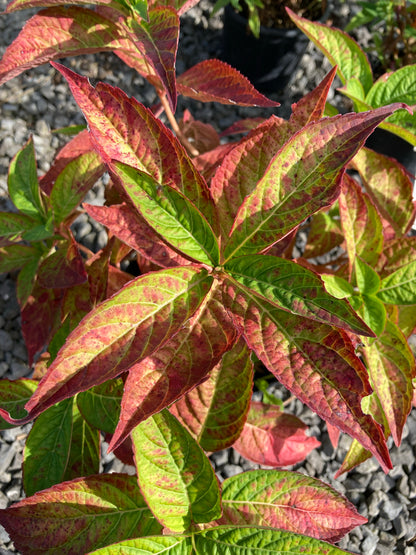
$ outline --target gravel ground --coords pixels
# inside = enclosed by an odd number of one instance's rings
[[[393,554],[416,555],[416,547],[413,539],[416,533],[416,417],[413,411],[405,428],[401,447],[391,451],[394,468],[387,476],[380,470],[378,463],[371,459],[354,471],[334,481],[333,476],[342,461],[350,442],[348,436],[342,436],[336,453],[332,449],[324,423],[295,399],[287,408],[310,425],[310,432],[322,442],[321,448],[312,452],[303,463],[293,469],[319,478],[332,485],[352,501],[369,522],[353,531],[340,542],[339,546],[356,553],[383,555]],[[10,160],[29,137],[33,136],[40,172],[47,171],[55,151],[62,143],[60,136],[51,134],[51,129],[82,123],[83,119],[63,80],[49,65],[31,70],[0,87],[0,210],[11,210],[11,205],[7,197],[7,170]],[[19,308],[16,300],[13,276],[0,274],[0,378],[15,379],[31,375],[21,334]],[[218,57],[221,50],[221,17],[208,18],[213,2],[203,0],[182,21],[180,49],[177,66],[180,73],[202,59]],[[157,100],[152,88],[110,53],[64,60],[71,68],[94,79],[103,80],[118,86],[149,106]],[[0,433],[0,508],[4,508],[23,497],[21,464],[23,447],[30,425]],[[274,113],[288,118],[291,103],[313,88],[328,71],[329,65],[313,47],[309,46],[291,83],[285,91],[270,96],[283,103]],[[244,109],[180,100],[178,107],[179,114],[188,106],[195,117],[223,129],[241,117],[270,115],[274,110]],[[211,455],[220,479],[257,466],[244,460],[232,449]],[[0,17],[0,56],[17,34],[23,22],[33,11],[27,11]],[[89,246],[101,247],[106,235],[85,218],[75,224],[75,232]],[[333,0],[331,16],[335,24],[342,25],[351,8],[350,3]],[[107,455],[103,444],[103,471],[132,471],[132,467],[125,467],[111,455]],[[4,529],[0,525],[0,554],[16,552]],[[89,202],[100,202],[102,187],[96,186],[89,195]],[[341,97],[336,96],[331,99],[342,108]],[[5,8],[7,1],[0,0],[0,10]]]

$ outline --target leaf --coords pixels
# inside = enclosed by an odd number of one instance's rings
[[[68,461],[72,434],[72,413],[73,399],[67,399],[46,410],[35,422],[26,440],[23,457],[23,484],[26,496],[31,496],[37,492],[59,483],[63,480]]]
[[[115,433],[109,446],[110,450],[118,446],[138,423],[166,407],[206,379],[207,375],[219,362],[224,353],[232,346],[236,338],[235,328],[222,304],[222,300],[217,286],[213,286],[192,318],[182,325],[182,329],[153,354],[131,368],[125,384],[125,391],[122,401],[121,416]]]
[[[229,309],[236,326],[241,330],[248,345],[256,355],[284,386],[321,417],[358,440],[375,455],[384,469],[389,469],[391,464],[382,431],[370,416],[364,414],[361,409],[361,399],[371,392],[365,368],[355,355],[353,346],[344,334],[324,324],[320,324],[283,311],[276,308],[233,283],[229,282],[225,284],[224,303]]]
[[[46,288],[65,288],[75,286],[84,283],[87,279],[87,274],[85,270],[84,263],[75,240],[71,236],[70,241],[65,241],[60,247],[41,262],[38,271],[38,282],[41,287]]]
[[[148,260],[159,267],[166,268],[189,264],[189,260],[183,257],[164,243],[139,213],[124,203],[120,205],[104,206],[99,206],[84,204],[83,206],[87,213],[97,221],[108,228],[110,232],[133,249],[137,251]]]
[[[69,480],[84,476],[89,476],[94,474],[98,474],[100,463],[100,438],[98,429],[91,427],[79,411],[76,403],[73,403],[72,410],[72,433],[70,449],[65,473],[63,480]]]
[[[383,279],[396,271],[410,264],[416,260],[416,237],[412,236],[405,237],[400,237],[386,242],[385,246],[377,264],[376,270]]]
[[[367,519],[359,515],[354,506],[334,489],[320,481],[295,472],[271,470],[253,470],[226,479],[222,485],[223,516],[220,521],[221,524],[232,524],[242,526],[262,526],[270,528],[278,528],[332,542],[336,542],[355,527],[365,523]]]
[[[253,365],[251,361],[249,350],[244,341],[240,338],[229,351],[225,353],[220,363],[211,371],[207,380],[187,393],[172,405],[169,410],[190,432],[204,450],[209,452],[216,451],[230,447],[242,432],[249,408],[252,390],[253,376]]]
[[[180,75],[178,79],[178,90],[182,95],[187,96],[201,102],[215,102],[232,105],[247,106],[275,107],[281,104],[268,99],[255,89],[248,79],[235,69],[224,62],[216,59],[201,61]]]
[[[312,216],[309,230],[307,243],[304,250],[303,255],[306,258],[312,258],[323,255],[327,253],[334,248],[341,245],[344,240],[344,236],[340,228],[339,221],[335,220],[331,213],[324,210],[320,210]]]
[[[193,202],[215,228],[214,206],[208,187],[179,142],[160,120],[155,117],[152,112],[133,98],[128,98],[122,90],[99,82],[94,90],[87,79],[54,62],[53,66],[60,71],[67,80],[75,99],[87,120],[93,144],[105,162],[119,161],[132,166],[152,176],[157,182],[177,189]]]
[[[119,162],[109,165],[111,172],[115,175],[129,197],[132,203],[145,219],[171,246],[195,260],[210,265],[216,266],[219,261],[219,248],[217,240],[212,229],[204,217],[192,203],[180,192],[168,186],[164,186],[156,181],[150,176],[143,172]]]
[[[376,296],[363,294],[360,297],[363,303],[359,311],[367,325],[371,328],[377,337],[381,335],[385,328],[387,316],[386,309],[384,305]]]
[[[132,432],[132,438],[139,485],[146,501],[153,513],[162,525],[175,532],[187,531],[193,524],[207,523],[221,516],[220,493],[218,481],[209,460],[199,445],[192,437],[166,409],[138,425]]]
[[[337,68],[332,68],[319,85],[312,91],[304,96],[296,103],[292,105],[292,114],[290,118],[290,122],[297,130],[305,126],[309,123],[316,121],[324,117],[325,107],[329,91],[337,71]]]
[[[28,216],[39,220],[40,216],[44,215],[44,208],[41,200],[37,175],[37,170],[34,146],[32,137],[30,138],[23,148],[19,150],[12,160],[9,167],[8,182],[8,189],[11,199],[18,210]]]
[[[386,303],[402,305],[409,305],[416,304],[416,259],[408,264],[400,267],[399,269],[382,279],[379,291],[377,293],[378,298]]]
[[[415,358],[404,336],[398,327],[387,319],[385,330],[374,342],[366,342],[363,351],[372,385],[380,401],[396,445],[400,445],[403,426],[411,409],[411,404],[413,393],[412,379],[415,375]]]
[[[190,555],[194,553],[207,553],[214,555],[222,555],[226,553],[237,553],[241,555],[251,555],[257,551],[264,555],[305,555],[340,555],[348,553],[327,543],[314,539],[285,531],[258,527],[243,527],[221,526],[195,533],[192,537],[174,536],[140,538],[120,543],[92,553],[96,555],[108,555],[116,553],[127,553],[145,555],[155,554]]]
[[[38,222],[34,220],[30,217],[24,214],[16,213],[0,212],[0,238],[8,238],[10,241],[21,240],[21,237],[24,232],[30,230],[35,224],[36,226]]]
[[[6,50],[0,64],[0,85],[26,70],[43,64],[51,60],[63,57],[116,49],[118,39],[123,37],[120,29],[110,20],[86,8],[70,6],[61,6],[44,9],[40,11],[28,21],[16,39]]]
[[[200,1],[198,0],[148,0],[149,7],[156,5],[160,5],[169,6],[173,7],[178,13],[178,15],[182,15],[190,9]]]
[[[315,437],[308,437],[305,431],[307,427],[302,421],[292,415],[283,413],[280,407],[252,401],[246,424],[240,436],[233,445],[234,449],[245,458],[255,463],[273,467],[287,466],[299,463],[315,448],[320,446],[320,442]]]
[[[78,407],[83,417],[91,426],[110,434],[114,433],[116,427],[119,419],[120,409],[120,404],[123,393],[123,382],[120,377],[116,379],[107,381],[84,392],[79,393],[76,398]]]
[[[361,83],[366,92],[369,90],[373,82],[371,67],[366,55],[359,46],[347,33],[335,28],[331,28],[319,23],[309,21],[297,15],[289,9],[287,9],[288,14],[297,27],[306,34],[323,53],[328,58],[332,65],[337,65],[337,71],[344,85],[352,78],[357,78]]]
[[[383,231],[382,222],[377,210],[368,194],[363,192],[361,186],[352,178],[348,174],[344,174],[341,184],[341,192],[339,200],[341,223],[346,242],[346,248],[348,253],[350,274],[351,274],[355,258],[358,256],[365,262],[372,266],[376,263],[383,248]]]
[[[91,151],[83,154],[68,163],[62,171],[57,177],[51,192],[50,197],[51,204],[56,224],[63,222],[79,204],[90,189],[105,171],[105,167],[97,153]]]
[[[32,262],[34,259],[38,260],[39,253],[34,247],[25,245],[15,244],[0,248],[0,273],[5,273],[20,269],[27,264]]]
[[[339,193],[339,183],[344,167],[359,149],[373,129],[400,105],[393,105],[362,114],[351,113],[324,119],[310,124],[290,138],[273,158],[263,176],[252,193],[245,199],[236,216],[229,240],[224,249],[226,261],[237,255],[257,253],[277,242],[307,217],[321,208],[334,202]]]
[[[185,268],[174,268],[141,276],[130,282],[115,295],[98,306],[85,317],[77,328],[71,333],[41,382],[35,394],[27,404],[28,416],[21,423],[29,421],[55,403],[117,376],[155,351],[173,335],[179,331],[184,323],[192,316],[208,292],[212,279],[205,270],[189,266]],[[9,421],[4,411],[0,410],[0,416]]]
[[[68,5],[73,5],[72,0],[12,0],[6,7],[4,13],[9,13],[17,11],[23,9],[43,7],[70,4]],[[90,0],[77,0],[77,4],[86,4],[90,5]],[[97,0],[96,4],[108,4],[112,0]]]
[[[177,99],[175,70],[179,33],[179,18],[177,13],[173,8],[167,7],[159,6],[148,10],[148,21],[142,19],[139,24],[135,17],[128,18],[126,27],[129,31],[130,38],[141,52],[147,63],[151,65],[162,83],[167,95],[172,111],[175,112]]]
[[[415,208],[412,199],[413,184],[405,170],[397,161],[364,147],[356,155],[353,160],[352,165],[359,173],[365,188],[381,215],[391,224],[398,235],[405,235],[410,228],[415,218]]]
[[[161,533],[161,528],[146,505],[137,485],[136,477],[116,473],[83,478],[60,484],[17,503],[7,509],[0,511],[0,522],[9,533],[18,551],[31,555],[42,553],[53,552],[62,554],[85,553],[110,543],[127,539],[138,534],[149,535]]]
[[[321,278],[324,283],[325,287],[329,294],[337,298],[341,299],[352,296],[354,293],[354,289],[352,285],[347,281],[343,278],[339,276],[330,274],[321,274]]]
[[[380,278],[375,270],[369,265],[365,262],[360,259],[361,258],[356,257],[354,263],[355,276],[358,289],[362,293],[369,295],[377,293],[380,288]]]
[[[24,405],[32,395],[37,388],[38,382],[30,379],[20,379],[11,381],[4,379],[0,381],[0,403],[1,407],[17,419],[25,415]],[[14,427],[1,418],[0,419],[0,431]]]
[[[275,306],[296,314],[348,330],[358,334],[372,335],[347,302],[341,299],[335,298],[327,292],[319,276],[308,269],[292,261],[268,255],[252,255],[232,259],[224,265],[224,270],[245,289],[250,290],[250,295],[254,294],[267,301]]]

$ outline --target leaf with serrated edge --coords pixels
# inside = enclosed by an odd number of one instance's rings
[[[381,282],[380,288],[376,296],[386,303],[401,305],[411,305],[416,304],[416,260],[400,267],[399,269],[385,277]]]
[[[412,379],[415,375],[415,358],[404,336],[398,327],[388,320],[384,331],[376,340],[370,341],[364,340],[365,346],[363,351],[367,366],[371,383],[380,401],[396,445],[400,445],[403,427],[410,411],[413,393]]]
[[[349,260],[349,269],[351,274],[355,257],[357,256],[361,257],[363,261],[373,266],[377,261],[380,254],[383,248],[383,237],[382,222],[377,210],[368,194],[364,192],[359,184],[352,178],[348,174],[344,174],[341,184],[341,193],[339,199],[340,215],[342,228],[344,233]]]
[[[386,242],[385,246],[375,269],[382,279],[413,262],[416,261],[416,237],[411,236],[409,237],[400,237]]]
[[[9,533],[17,550],[30,555],[53,552],[65,555],[85,552],[140,534],[147,536],[161,533],[161,527],[152,515],[143,498],[137,485],[136,477],[116,473],[83,478],[60,484],[17,503],[5,510],[0,511],[0,522]]]
[[[156,412],[168,406],[201,382],[220,360],[222,356],[232,345],[236,338],[235,328],[222,305],[221,295],[214,285],[195,314],[169,342],[165,343],[158,351],[130,369],[125,385],[125,391],[122,401],[122,410],[117,428],[108,449],[116,448],[137,424]]]
[[[110,232],[130,247],[138,252],[149,261],[158,266],[164,268],[172,267],[189,264],[189,260],[179,254],[162,241],[157,234],[137,211],[133,211],[130,207],[123,203],[122,205],[99,206],[84,204],[83,206],[87,213],[98,222],[107,227]]]
[[[154,537],[138,538],[117,543],[89,553],[89,555],[122,555],[128,553],[133,555],[137,552],[137,555],[155,555],[159,554],[170,555],[192,555],[194,551],[191,538],[183,536],[152,536]]]
[[[205,270],[191,266],[184,268],[174,268],[144,275],[130,282],[115,295],[98,306],[83,319],[79,325],[70,335],[39,385],[37,391],[25,407],[29,413],[20,423],[29,421],[55,403],[117,376],[151,354],[179,330],[182,326],[194,313],[208,292],[212,279]],[[0,416],[13,423],[5,412],[0,409]]]
[[[30,379],[20,379],[12,381],[4,380],[0,380],[0,403],[1,407],[17,419],[25,415],[24,405],[29,399],[37,388],[38,382]],[[14,427],[1,418],[0,418],[0,431]]]
[[[342,328],[355,333],[373,336],[369,329],[355,313],[345,300],[335,298],[327,292],[319,276],[308,269],[292,261],[268,255],[250,255],[232,259],[224,265],[224,270],[241,285],[250,290],[250,294],[254,293],[277,307],[308,318]]]
[[[48,7],[52,7],[58,5],[73,5],[73,0],[12,0],[7,6],[4,13],[10,13],[18,10],[31,8]],[[76,4],[86,4],[91,5],[90,0],[77,0]],[[96,4],[109,4],[112,0],[96,0]]]
[[[391,224],[398,235],[405,235],[414,221],[415,209],[412,198],[413,183],[406,171],[396,160],[375,152],[367,148],[363,148],[357,153],[352,162],[352,167],[358,171],[363,182],[364,187],[376,206],[381,215]]]
[[[116,49],[118,39],[123,37],[121,30],[110,20],[86,8],[70,6],[62,6],[43,9],[30,19],[13,43],[8,47],[0,63],[0,84],[18,75],[26,70],[43,64],[51,60],[62,57]]]
[[[309,21],[297,15],[289,9],[286,10],[292,20],[314,43],[324,54],[333,65],[337,65],[337,71],[344,85],[351,78],[357,78],[361,83],[366,93],[374,83],[370,64],[366,55],[357,43],[346,33],[338,29],[329,27],[319,23]]]
[[[194,166],[183,147],[176,138],[151,111],[119,89],[99,82],[94,89],[86,79],[59,64],[53,63],[54,67],[60,71],[67,80],[76,101],[86,117],[94,146],[106,162],[116,160],[132,166],[151,175],[157,182],[177,189],[196,205],[215,229],[215,214],[211,194],[206,183]]]
[[[174,532],[182,532],[187,530],[194,524],[207,523],[221,516],[220,493],[218,481],[209,460],[201,448],[188,432],[169,411],[164,410],[138,425],[132,432],[132,441],[139,486],[148,505],[159,522]]]
[[[226,479],[222,485],[223,517],[218,521],[222,524],[255,525],[283,529],[335,543],[355,527],[365,523],[367,519],[359,515],[352,504],[331,487],[318,480],[294,472],[271,470],[254,470]]]
[[[48,488],[63,481],[69,456],[72,433],[72,413],[73,399],[67,399],[46,410],[35,422],[26,440],[23,456],[23,483],[26,496],[30,496],[41,490]]]
[[[304,460],[307,455],[315,448],[320,447],[320,443],[315,437],[308,437],[305,432],[307,427],[303,422],[293,415],[283,413],[279,407],[258,402],[252,402],[246,423],[242,433],[232,447],[245,458],[255,463],[273,467],[278,467],[296,464]]]
[[[217,240],[212,229],[201,212],[181,193],[171,187],[159,183],[146,173],[119,162],[115,162],[109,165],[110,171],[117,179],[136,208],[151,226],[172,246],[194,260],[210,265],[216,266],[219,261],[219,248]]]
[[[129,32],[131,41],[136,45],[143,55],[148,63],[152,66],[156,74],[159,78],[166,92],[172,111],[175,112],[177,100],[175,67],[176,63],[176,56],[179,34],[179,18],[177,13],[173,8],[167,7],[159,6],[148,11],[148,21],[142,20],[138,23],[135,17],[128,18],[126,28]]]
[[[245,77],[235,69],[224,62],[216,59],[205,60],[195,65],[179,76],[178,81],[178,90],[181,94],[202,102],[217,102],[223,104],[246,106],[274,107],[279,106],[279,103],[268,99],[256,90],[246,77]]]
[[[332,204],[339,194],[339,182],[345,166],[362,146],[365,140],[378,124],[397,109],[405,106],[396,104],[369,112],[356,114],[352,113],[326,118],[310,124],[290,138],[273,158],[265,173],[251,194],[245,199],[236,216],[229,240],[224,249],[225,261],[237,255],[258,253],[281,239],[307,217],[323,207]]]
[[[170,407],[170,411],[181,423],[185,425],[205,451],[216,451],[227,448],[233,444],[243,429],[250,403],[253,379],[253,366],[250,356],[250,352],[244,341],[240,338],[231,349],[223,357],[220,363],[211,371],[207,380],[197,387],[190,391]]]
[[[100,385],[78,394],[76,399],[78,407],[84,418],[88,422],[93,426],[107,433],[113,434],[117,425],[120,412],[120,404],[123,393],[123,382],[121,378],[110,380]]]
[[[358,440],[376,456],[383,468],[387,470],[391,468],[391,461],[382,431],[370,416],[364,414],[361,409],[361,399],[371,392],[366,370],[360,360],[355,355],[353,346],[344,334],[325,324],[320,324],[283,311],[276,308],[233,283],[228,282],[224,292],[224,304],[228,307],[237,327],[241,330],[250,348],[281,383],[322,418]]]

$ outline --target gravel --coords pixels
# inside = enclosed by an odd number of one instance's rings
[[[339,448],[334,453],[323,421],[295,398],[286,409],[302,418],[323,444],[318,450],[312,451],[303,463],[292,468],[297,471],[320,478],[348,497],[370,522],[347,535],[338,545],[355,553],[383,555],[392,554],[416,555],[414,539],[416,532],[416,417],[414,411],[410,414],[401,448],[391,448],[394,469],[386,476],[372,458],[347,475],[333,479],[351,441],[347,436],[341,435]],[[13,156],[32,134],[41,174],[47,171],[57,148],[64,143],[61,136],[52,134],[50,130],[65,126],[85,123],[62,78],[50,66],[46,65],[26,72],[0,87],[0,210],[14,210],[7,196],[7,169]],[[224,106],[179,99],[178,115],[188,106],[196,118],[214,125],[218,130],[226,128],[239,118],[270,115],[289,116],[291,104],[319,83],[331,66],[310,44],[287,90],[269,95],[283,104],[276,110],[250,109]],[[30,376],[25,345],[22,338],[19,307],[16,299],[14,275],[0,275],[0,378],[14,379]],[[208,18],[213,2],[201,0],[200,4],[183,18],[177,67],[179,74],[200,60],[219,56],[221,49],[221,17]],[[94,81],[101,80],[120,87],[148,106],[157,101],[153,88],[110,53],[63,60],[74,70],[88,76]],[[0,432],[0,509],[24,497],[21,466],[24,441],[30,429],[29,425]],[[220,480],[259,466],[245,460],[232,450],[224,450],[210,456]],[[106,242],[105,230],[82,215],[74,224],[73,231],[90,248],[101,248]],[[0,17],[0,55],[18,33],[24,20],[35,10],[26,11]],[[102,447],[102,470],[134,472],[132,467],[127,467],[107,453],[105,441]],[[350,12],[350,3],[333,0],[331,16],[336,25],[343,25]],[[4,529],[0,525],[0,554],[15,553],[13,545]],[[103,187],[98,185],[88,194],[88,203],[102,203]],[[344,108],[342,97],[331,91],[331,101]],[[0,0],[0,10],[6,6],[5,0]]]

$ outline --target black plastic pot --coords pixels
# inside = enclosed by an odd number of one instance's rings
[[[274,92],[284,89],[289,82],[310,40],[298,29],[278,29],[261,27],[260,36],[257,40],[248,29],[247,19],[238,13],[228,5],[224,10],[223,47],[223,60],[230,64],[244,74],[258,90],[265,92]]]

